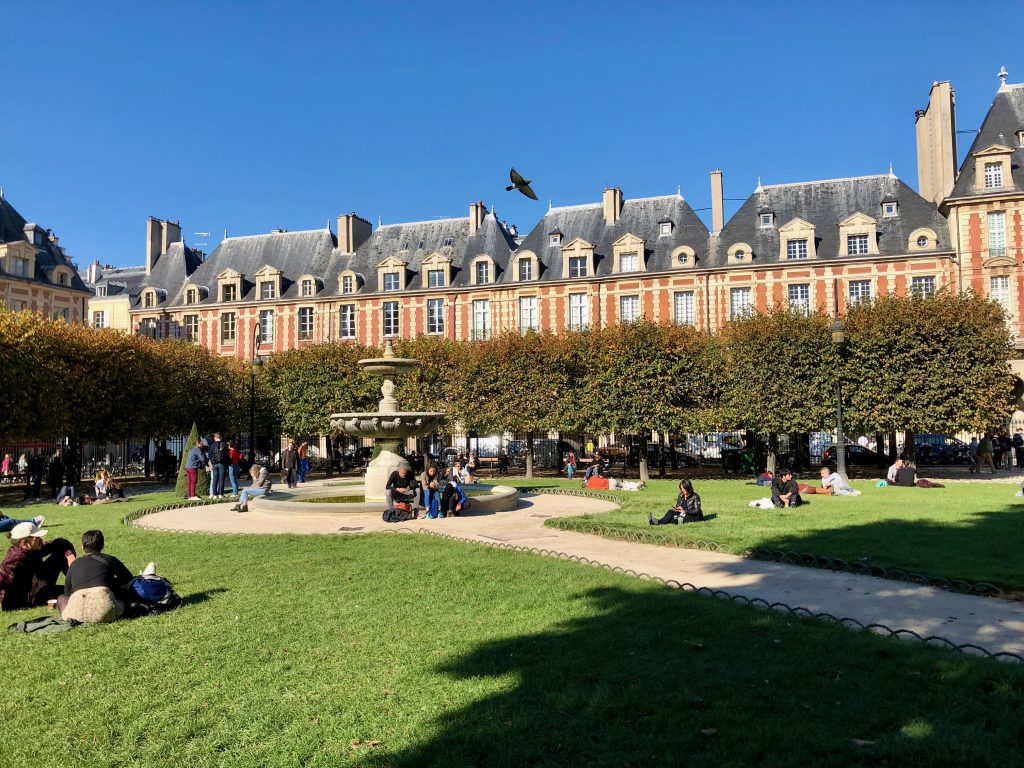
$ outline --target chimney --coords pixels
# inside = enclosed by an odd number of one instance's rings
[[[146,274],[149,275],[158,258],[162,255],[161,249],[162,231],[161,222],[150,215],[147,219],[146,258]]]
[[[182,241],[180,224],[177,222],[163,221],[162,226],[161,256],[167,252],[170,244]]]
[[[937,205],[951,193],[956,177],[956,163],[955,94],[948,81],[932,83],[927,108],[915,111],[919,192],[922,196]]]
[[[621,188],[613,187],[615,188],[605,188],[603,194],[603,212],[606,225],[612,225],[616,223],[620,216],[623,204],[623,198]]]
[[[101,275],[99,258],[96,258],[89,266],[87,270],[87,279],[89,283],[95,283]]]
[[[369,237],[372,231],[372,224],[358,216],[354,213],[339,215],[337,219],[337,238],[339,251],[343,253],[354,253]]]
[[[481,228],[486,214],[486,207],[482,200],[471,204],[469,210],[469,233],[472,237]]]
[[[723,175],[721,169],[717,168],[710,173],[711,179],[712,234],[717,234],[723,229],[724,223],[724,206]]]

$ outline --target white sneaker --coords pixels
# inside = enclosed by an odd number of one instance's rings
[[[1017,497],[1024,497],[1024,490],[1020,490],[1014,495]],[[37,525],[38,525],[42,523],[37,523]]]
[[[37,526],[35,527],[40,527],[43,523],[45,519],[44,515],[39,515],[32,518],[32,522]],[[1024,495],[1024,494],[1017,494],[1020,495]]]
[[[199,501],[203,500],[200,497],[196,496],[191,496],[193,497],[189,497],[185,500],[192,501]]]
[[[140,576],[150,576],[156,574],[155,562],[149,562],[145,569],[141,572]]]

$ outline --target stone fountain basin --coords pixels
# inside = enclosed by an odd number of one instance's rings
[[[383,501],[367,501],[352,503],[328,503],[302,502],[302,498],[331,496],[332,490],[343,496],[348,492],[363,492],[364,485],[358,481],[331,486],[275,490],[270,496],[255,497],[249,501],[250,508],[257,511],[299,515],[309,514],[361,513],[366,512],[381,513],[386,505]],[[465,492],[490,490],[489,494],[471,497],[468,516],[515,510],[518,504],[518,489],[511,486],[479,484],[463,485]]]
[[[390,414],[372,413],[346,413],[332,414],[330,418],[331,428],[334,432],[356,437],[400,438],[424,436],[432,433],[442,421],[446,414],[442,412],[399,412]]]
[[[421,366],[420,360],[389,357],[383,357],[381,358],[371,358],[359,360],[357,364],[364,370],[368,372],[382,374],[388,377],[392,377],[408,373]]]

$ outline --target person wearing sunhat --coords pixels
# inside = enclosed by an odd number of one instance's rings
[[[55,599],[63,590],[57,583],[76,559],[75,547],[68,540],[60,538],[44,543],[47,530],[41,529],[33,522],[19,522],[9,533],[12,543],[0,564],[0,609],[6,610],[45,605],[49,599]]]

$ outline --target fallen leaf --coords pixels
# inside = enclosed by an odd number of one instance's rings
[[[383,744],[383,740],[370,740],[364,743],[368,746],[374,747]]]
[[[861,747],[868,747],[873,746],[877,743],[874,741],[864,740],[855,738],[851,740],[854,745]]]
[[[383,695],[390,695],[394,692],[392,690],[388,689],[383,689]]]
[[[87,679],[87,680],[92,678],[93,677],[93,673],[89,672],[84,675],[84,678]]]
[[[66,682],[62,680],[63,681],[58,681],[58,685],[61,686],[65,686],[66,684]]]
[[[700,734],[706,736],[711,736],[717,733],[717,728],[711,727],[700,730]]]

